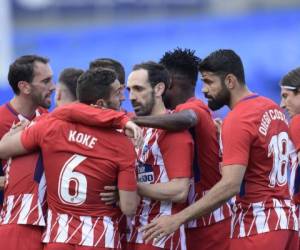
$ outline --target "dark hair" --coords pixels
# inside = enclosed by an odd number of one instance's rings
[[[244,70],[242,62],[240,58],[233,50],[225,49],[221,49],[213,52],[209,55],[199,64],[199,68],[200,72],[205,71],[207,71],[212,72],[224,79],[228,74],[233,74],[241,84],[245,84],[245,81]]]
[[[124,84],[125,82],[125,72],[124,68],[121,63],[116,60],[109,58],[100,58],[92,61],[89,65],[89,69],[93,69],[101,67],[102,68],[107,68],[111,69],[115,71],[117,75],[117,77],[121,84]]]
[[[107,69],[102,69],[91,69],[84,72],[79,78],[77,82],[77,87],[76,91],[77,95],[77,99],[82,103],[89,104],[95,104],[97,100],[102,98],[105,99],[109,97],[110,93],[110,86],[117,78],[116,74],[113,70]]]
[[[170,73],[176,73],[181,75],[193,81],[193,84],[196,84],[198,77],[198,69],[201,59],[195,55],[195,50],[177,48],[172,51],[167,51],[160,60],[159,63],[164,65]]]
[[[283,77],[280,82],[280,85],[283,86],[288,86],[296,89],[290,89],[296,93],[299,91],[300,85],[300,67],[299,67],[290,71],[285,75]]]
[[[8,81],[14,92],[17,96],[20,92],[20,91],[18,87],[18,83],[21,81],[25,81],[29,83],[31,83],[34,77],[34,63],[36,62],[40,62],[46,64],[49,62],[49,59],[47,58],[35,55],[25,55],[18,58],[10,65],[8,75]]]
[[[140,64],[136,64],[133,68],[133,71],[143,69],[147,71],[148,73],[148,80],[152,87],[152,88],[156,86],[158,83],[163,82],[166,86],[167,89],[170,83],[170,79],[169,74],[166,68],[162,65],[152,61],[148,61]]]
[[[84,72],[82,69],[72,68],[66,68],[60,73],[59,78],[59,82],[65,85],[70,92],[73,96],[75,99],[76,97],[76,93],[77,81],[81,74],[85,73]]]

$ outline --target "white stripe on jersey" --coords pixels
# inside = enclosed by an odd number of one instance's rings
[[[7,224],[9,221],[11,216],[11,212],[13,208],[14,202],[14,197],[15,196],[11,195],[9,197],[8,195],[7,202],[7,207],[5,216],[2,223],[5,224]]]
[[[61,242],[63,243],[67,241],[68,237],[68,215],[66,214],[60,214],[58,218],[58,228],[55,242]]]
[[[17,224],[26,224],[27,222],[28,217],[30,213],[31,204],[32,204],[33,195],[31,194],[24,194],[22,200],[22,202],[20,210],[20,213]]]
[[[47,242],[45,243],[49,242],[50,238],[51,231],[52,217],[52,211],[49,209],[47,213],[47,221],[46,225],[47,225],[45,233],[43,238],[43,242]]]
[[[103,217],[103,222],[105,229],[105,248],[114,248],[114,235],[115,237],[114,227],[113,223],[110,217],[106,216]]]
[[[94,227],[92,223],[92,220],[90,216],[80,216],[80,219],[83,224],[82,227],[82,239],[79,245],[92,246],[93,246],[94,242]],[[96,222],[97,224],[97,221]]]
[[[268,224],[267,215],[266,217],[265,211],[265,207],[263,203],[263,202],[252,203],[253,211],[253,213],[256,226],[258,234],[259,233],[269,232],[270,230]]]
[[[288,220],[286,216],[285,212],[280,201],[276,199],[273,199],[273,205],[275,209],[275,211],[278,217],[278,220],[276,224],[276,228],[277,230],[279,225],[280,227],[280,229],[287,229],[288,224]]]

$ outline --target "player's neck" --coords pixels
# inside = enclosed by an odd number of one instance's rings
[[[33,115],[35,111],[38,107],[30,100],[27,99],[20,95],[19,96],[15,96],[10,102],[10,104],[16,112],[26,117],[29,117]]]
[[[237,103],[243,99],[244,98],[252,94],[252,92],[245,86],[242,87],[237,89],[233,92],[231,94],[231,98],[229,106],[230,109],[233,109]]]
[[[152,110],[151,115],[161,115],[166,113],[166,109],[162,100],[156,100],[156,101],[154,105]]]

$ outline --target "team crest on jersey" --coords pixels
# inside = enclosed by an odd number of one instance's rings
[[[138,161],[137,166],[138,182],[145,183],[153,183],[154,179],[154,175],[152,165],[148,164]]]

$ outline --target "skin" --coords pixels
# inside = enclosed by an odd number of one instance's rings
[[[236,164],[228,166],[222,166],[222,179],[212,187],[206,195],[199,200],[175,215],[169,216],[163,216],[152,221],[152,222],[141,229],[144,233],[144,239],[148,242],[153,239],[157,241],[178,229],[180,225],[189,221],[200,217],[213,211],[229,199],[238,193],[246,170],[246,166]],[[240,84],[234,75],[228,74],[223,81],[219,76],[211,72],[201,72],[202,75],[203,85],[202,91],[208,99],[210,106],[216,107],[217,105],[220,108],[227,104],[232,109],[235,105],[238,102],[245,97],[251,94],[251,93],[244,84]]]
[[[57,107],[65,105],[72,102],[76,101],[76,97],[70,92],[65,84],[61,82],[60,82],[56,84],[55,99],[55,104]]]
[[[293,117],[295,115],[300,113],[300,96],[299,92],[295,92],[291,90],[286,89],[282,87],[281,90],[281,100],[280,104],[281,108],[284,108],[288,113],[290,117]]]
[[[11,104],[17,112],[27,117],[29,117],[34,114],[35,111],[39,106],[48,109],[51,104],[51,95],[55,89],[55,86],[52,79],[53,73],[51,68],[49,64],[45,64],[40,62],[35,62],[34,71],[34,75],[33,79],[31,83],[25,81],[21,81],[17,84],[20,90],[20,94],[15,96],[11,101]]]

